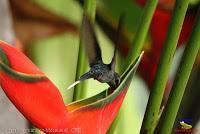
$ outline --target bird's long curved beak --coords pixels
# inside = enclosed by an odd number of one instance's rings
[[[79,80],[75,82],[70,85],[67,89],[68,91],[70,89],[81,82],[80,80]]]

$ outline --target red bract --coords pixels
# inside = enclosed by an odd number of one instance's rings
[[[124,98],[131,80],[136,69],[139,63],[141,56],[137,61],[135,65],[132,64],[127,70],[122,77],[122,81],[118,88],[110,95],[106,96],[106,90],[99,94],[93,97],[83,100],[71,103],[72,104],[65,105],[61,95],[59,91],[56,87],[35,65],[23,54],[7,44],[7,43],[0,41],[0,84],[3,89],[8,97],[24,116],[37,127],[41,129],[47,133],[72,133],[95,134],[93,133],[105,134],[120,108],[122,102]]]
[[[1,56],[2,52],[6,57],[9,64],[6,65],[1,62],[2,66],[3,65],[12,71],[18,73],[19,76],[16,77],[11,75],[2,69],[0,73],[0,83],[5,92],[9,98],[24,116],[26,117],[34,124],[38,127],[43,128],[50,127],[48,128],[55,127],[59,127],[62,122],[61,118],[62,119],[67,116],[66,111],[65,105],[59,92],[52,82],[47,78],[44,75],[29,59],[20,52],[15,50],[13,47],[9,46],[4,42],[0,42],[0,48],[2,49]],[[23,78],[23,75],[28,76]],[[25,74],[19,74],[23,72]],[[30,77],[30,80],[26,79]]]
[[[106,134],[108,127],[111,125],[112,121],[116,115],[120,107],[125,95],[127,91],[127,88],[125,88],[124,91],[123,91],[111,101],[111,103],[106,104],[106,101],[102,102],[92,103],[92,105],[88,105],[87,107],[82,106],[84,107],[78,109],[71,112],[70,117],[69,123],[70,128],[80,128],[80,125],[79,123],[82,119],[84,122],[85,123],[81,124],[81,132],[84,133],[88,134],[89,133],[93,134],[95,133]]]

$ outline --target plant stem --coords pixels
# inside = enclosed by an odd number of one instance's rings
[[[160,132],[161,134],[170,133],[171,133],[176,116],[182,99],[187,83],[196,57],[198,53],[198,51],[200,47],[200,13],[199,15],[196,24],[193,30],[192,34],[188,43],[185,49],[185,51],[182,58],[181,63],[179,66],[179,68],[175,78],[175,82],[174,83],[171,91],[170,94],[163,116],[163,119],[161,123]]]
[[[155,11],[158,0],[148,0],[143,13],[141,22],[139,26],[136,34],[134,38],[133,43],[134,44],[131,48],[129,52],[128,58],[126,62],[126,67],[128,67],[131,62],[135,60],[139,55],[143,47],[146,36],[152,19],[154,11]],[[116,130],[117,125],[119,122],[120,118],[122,119],[124,118],[120,116],[122,116],[125,114],[121,114],[125,112],[125,108],[122,107],[119,112],[117,116],[111,126],[107,133],[110,134],[114,133],[115,128]],[[121,73],[120,71],[121,75],[125,69],[125,68],[124,69],[120,69]],[[122,63],[123,65],[123,62]]]
[[[88,65],[87,61],[87,57],[85,55],[83,46],[84,44],[82,42],[82,37],[80,37],[79,51],[78,56],[77,68],[76,75],[76,80],[79,79],[80,76],[85,73]],[[85,0],[84,7],[84,13],[86,13],[89,17],[90,15],[91,20],[95,21],[93,20],[95,19],[96,5],[96,0]],[[86,88],[86,82],[82,82],[82,83],[77,85],[74,90],[74,97],[73,99],[74,101],[85,97],[86,95],[86,91],[85,86]]]
[[[158,0],[148,0],[146,5],[144,11],[141,22],[138,28],[135,36],[133,41],[133,45],[130,50],[129,53],[126,63],[126,67],[125,65],[126,68],[132,61],[136,60],[136,59],[140,53],[143,47],[145,39],[147,35],[148,31],[153,15],[156,8],[156,6],[158,2]]]
[[[76,79],[77,81],[81,75],[84,74],[85,70],[86,72],[87,66],[86,58],[83,47],[82,46],[81,40],[80,39],[79,48],[78,59],[77,64]],[[84,93],[82,92],[85,92],[86,89],[83,90],[84,87],[85,89],[86,84],[84,80],[82,83],[75,86],[74,90],[73,101],[78,100],[84,97]]]
[[[164,92],[165,88],[168,78],[169,71],[172,61],[173,56],[175,52],[181,29],[184,19],[188,6],[189,0],[177,0],[175,6],[175,8],[173,12],[172,20],[170,24],[168,34],[167,32],[167,37],[164,43],[164,47],[163,48],[161,57],[158,68],[153,86],[148,102],[142,126],[141,133],[149,134],[153,133],[157,123],[158,117],[159,112]]]

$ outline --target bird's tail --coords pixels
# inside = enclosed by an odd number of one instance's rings
[[[92,78],[91,74],[92,73],[88,72],[84,74],[80,77],[80,79],[71,84],[67,89],[67,90],[70,89],[81,82],[88,79]]]

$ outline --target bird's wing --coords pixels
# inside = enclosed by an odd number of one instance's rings
[[[120,40],[120,33],[122,29],[122,26],[124,22],[123,23],[124,19],[125,15],[124,17],[125,14],[121,14],[119,19],[117,31],[116,36],[117,44],[115,44],[114,53],[111,63],[109,65],[112,71],[113,70],[114,72],[115,68],[115,58],[116,60],[115,56],[116,58],[116,52],[118,45],[118,44]]]
[[[112,59],[111,63],[109,65],[110,69],[114,71],[115,71],[115,59],[116,55],[117,45],[115,45],[113,58]]]
[[[93,25],[92,24],[88,16],[85,14],[83,17],[81,33],[82,39],[82,41],[84,45],[84,47],[88,56],[89,60],[90,67],[91,67],[98,62],[102,62],[102,60],[101,51],[95,34]]]

